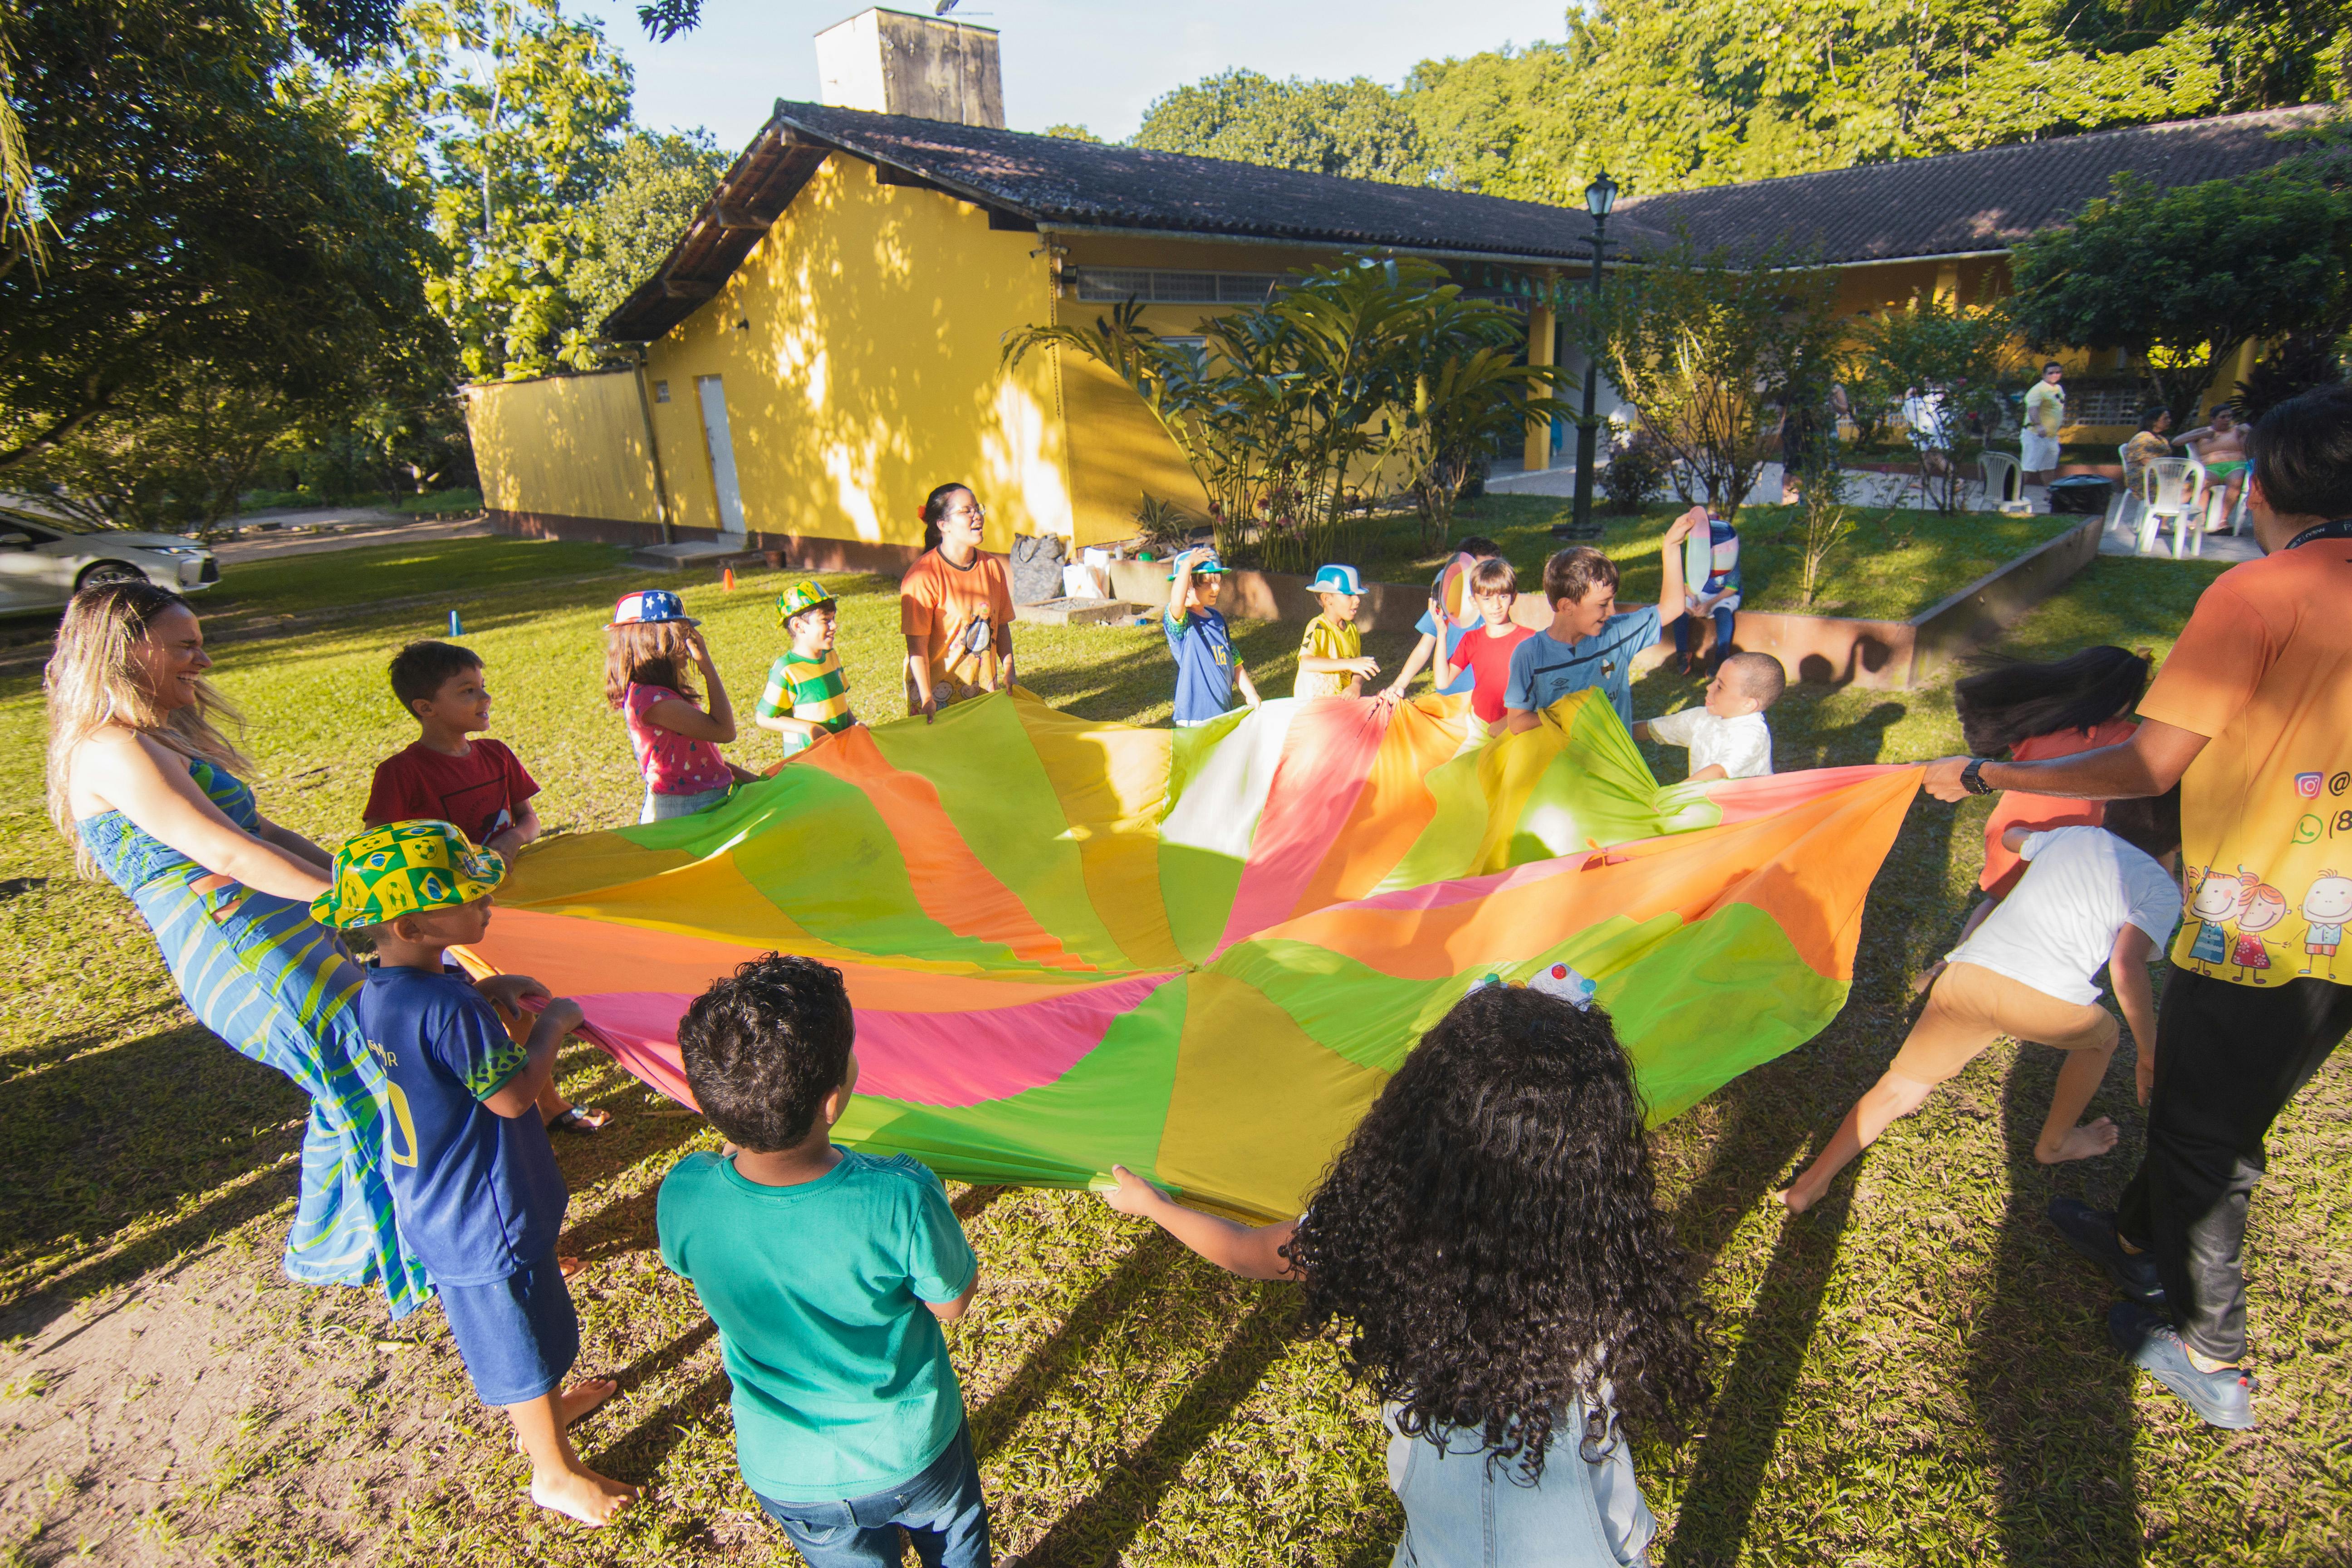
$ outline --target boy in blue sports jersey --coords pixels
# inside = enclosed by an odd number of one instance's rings
[[[1521,642],[1512,654],[1505,701],[1507,729],[1515,734],[1538,728],[1543,711],[1566,696],[1592,687],[1602,689],[1629,730],[1632,723],[1630,683],[1633,656],[1658,642],[1664,626],[1682,618],[1686,609],[1681,545],[1696,528],[1706,524],[1706,509],[1696,506],[1675,521],[1661,541],[1662,581],[1659,603],[1620,614],[1615,610],[1619,569],[1601,551],[1579,545],[1556,552],[1545,564],[1544,592],[1555,613],[1551,626]]]
[[[489,925],[492,892],[507,873],[500,856],[476,848],[448,822],[409,819],[362,832],[337,854],[332,888],[311,906],[315,918],[341,929],[373,927],[379,967],[366,972],[358,1018],[387,1079],[384,1163],[401,1233],[432,1276],[461,1358],[483,1402],[504,1408],[531,1461],[530,1498],[541,1506],[602,1527],[638,1493],[585,1467],[571,1446],[566,1429],[617,1392],[610,1378],[562,1386],[579,1352],[579,1322],[555,1248],[569,1199],[537,1107],[562,1038],[583,1021],[579,1006],[523,976],[499,975],[475,982],[444,965],[446,949],[479,942]],[[518,1046],[499,1018],[532,996],[546,1001],[525,1043]]]
[[[1261,698],[1234,649],[1224,618],[1214,609],[1224,568],[1212,550],[1196,548],[1181,552],[1171,563],[1170,596],[1161,626],[1177,666],[1173,721],[1179,727],[1193,727],[1209,722],[1227,711],[1234,684],[1238,684],[1248,708],[1256,709]]]

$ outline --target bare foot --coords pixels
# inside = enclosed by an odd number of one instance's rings
[[[2103,1117],[2070,1130],[2054,1152],[2036,1145],[2035,1157],[2040,1163],[2053,1164],[2104,1155],[2114,1148],[2118,1140],[2118,1131],[2110,1119]]]
[[[1782,1204],[1792,1213],[1803,1213],[1810,1205],[1812,1200],[1801,1194],[1795,1184],[1769,1194],[1770,1200]]]
[[[562,1392],[559,1403],[559,1419],[563,1426],[568,1427],[593,1411],[618,1392],[618,1384],[611,1378],[593,1378],[576,1383]]]
[[[558,1258],[560,1271],[562,1277],[568,1280],[577,1275],[585,1266],[584,1259],[574,1256],[562,1256]]]
[[[1914,983],[1913,989],[1915,994],[1925,994],[1932,986],[1946,966],[1944,963],[1938,962],[1923,972]]]
[[[637,1498],[639,1490],[583,1468],[534,1474],[530,1487],[531,1500],[540,1506],[599,1528],[610,1522],[622,1508]]]

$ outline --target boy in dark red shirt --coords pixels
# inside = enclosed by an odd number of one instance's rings
[[[421,724],[421,738],[377,766],[362,818],[369,828],[421,818],[454,823],[476,846],[494,851],[510,865],[518,852],[540,835],[540,824],[530,804],[540,788],[508,746],[479,735],[490,723],[490,700],[480,658],[467,648],[436,641],[418,641],[405,646],[390,664],[390,681],[399,702]],[[571,1106],[551,1079],[538,1103],[550,1129],[586,1132],[597,1130],[610,1119],[608,1110]]]
[[[498,740],[470,738],[489,728],[490,700],[480,659],[466,648],[436,641],[419,641],[405,646],[390,664],[390,679],[398,701],[423,727],[419,740],[378,765],[362,817],[370,829],[404,820],[437,819],[454,823],[477,847],[493,850],[510,864],[518,851],[539,837],[539,822],[530,803],[540,788],[509,749]]]

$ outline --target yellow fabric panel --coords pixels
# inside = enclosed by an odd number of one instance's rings
[[[1076,840],[1088,898],[1113,939],[1133,964],[1145,969],[1182,968],[1186,962],[1172,934],[1161,893],[1157,823],[1165,805],[1172,734],[1170,731],[1105,727],[1033,702],[1019,705],[1021,721],[1061,804],[1070,836]]]
[[[1287,1014],[1252,986],[1212,970],[1188,976],[1189,994],[1176,1076],[1160,1142],[1156,1173],[1191,1201],[1268,1221],[1295,1215],[1350,1131],[1386,1083],[1389,1074],[1355,1064],[1313,1041]]]

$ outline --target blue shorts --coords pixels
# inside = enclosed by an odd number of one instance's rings
[[[551,1251],[537,1264],[504,1280],[472,1286],[436,1286],[452,1336],[478,1395],[487,1405],[502,1406],[528,1403],[557,1390],[576,1362],[579,1349],[579,1321],[555,1253]]]

